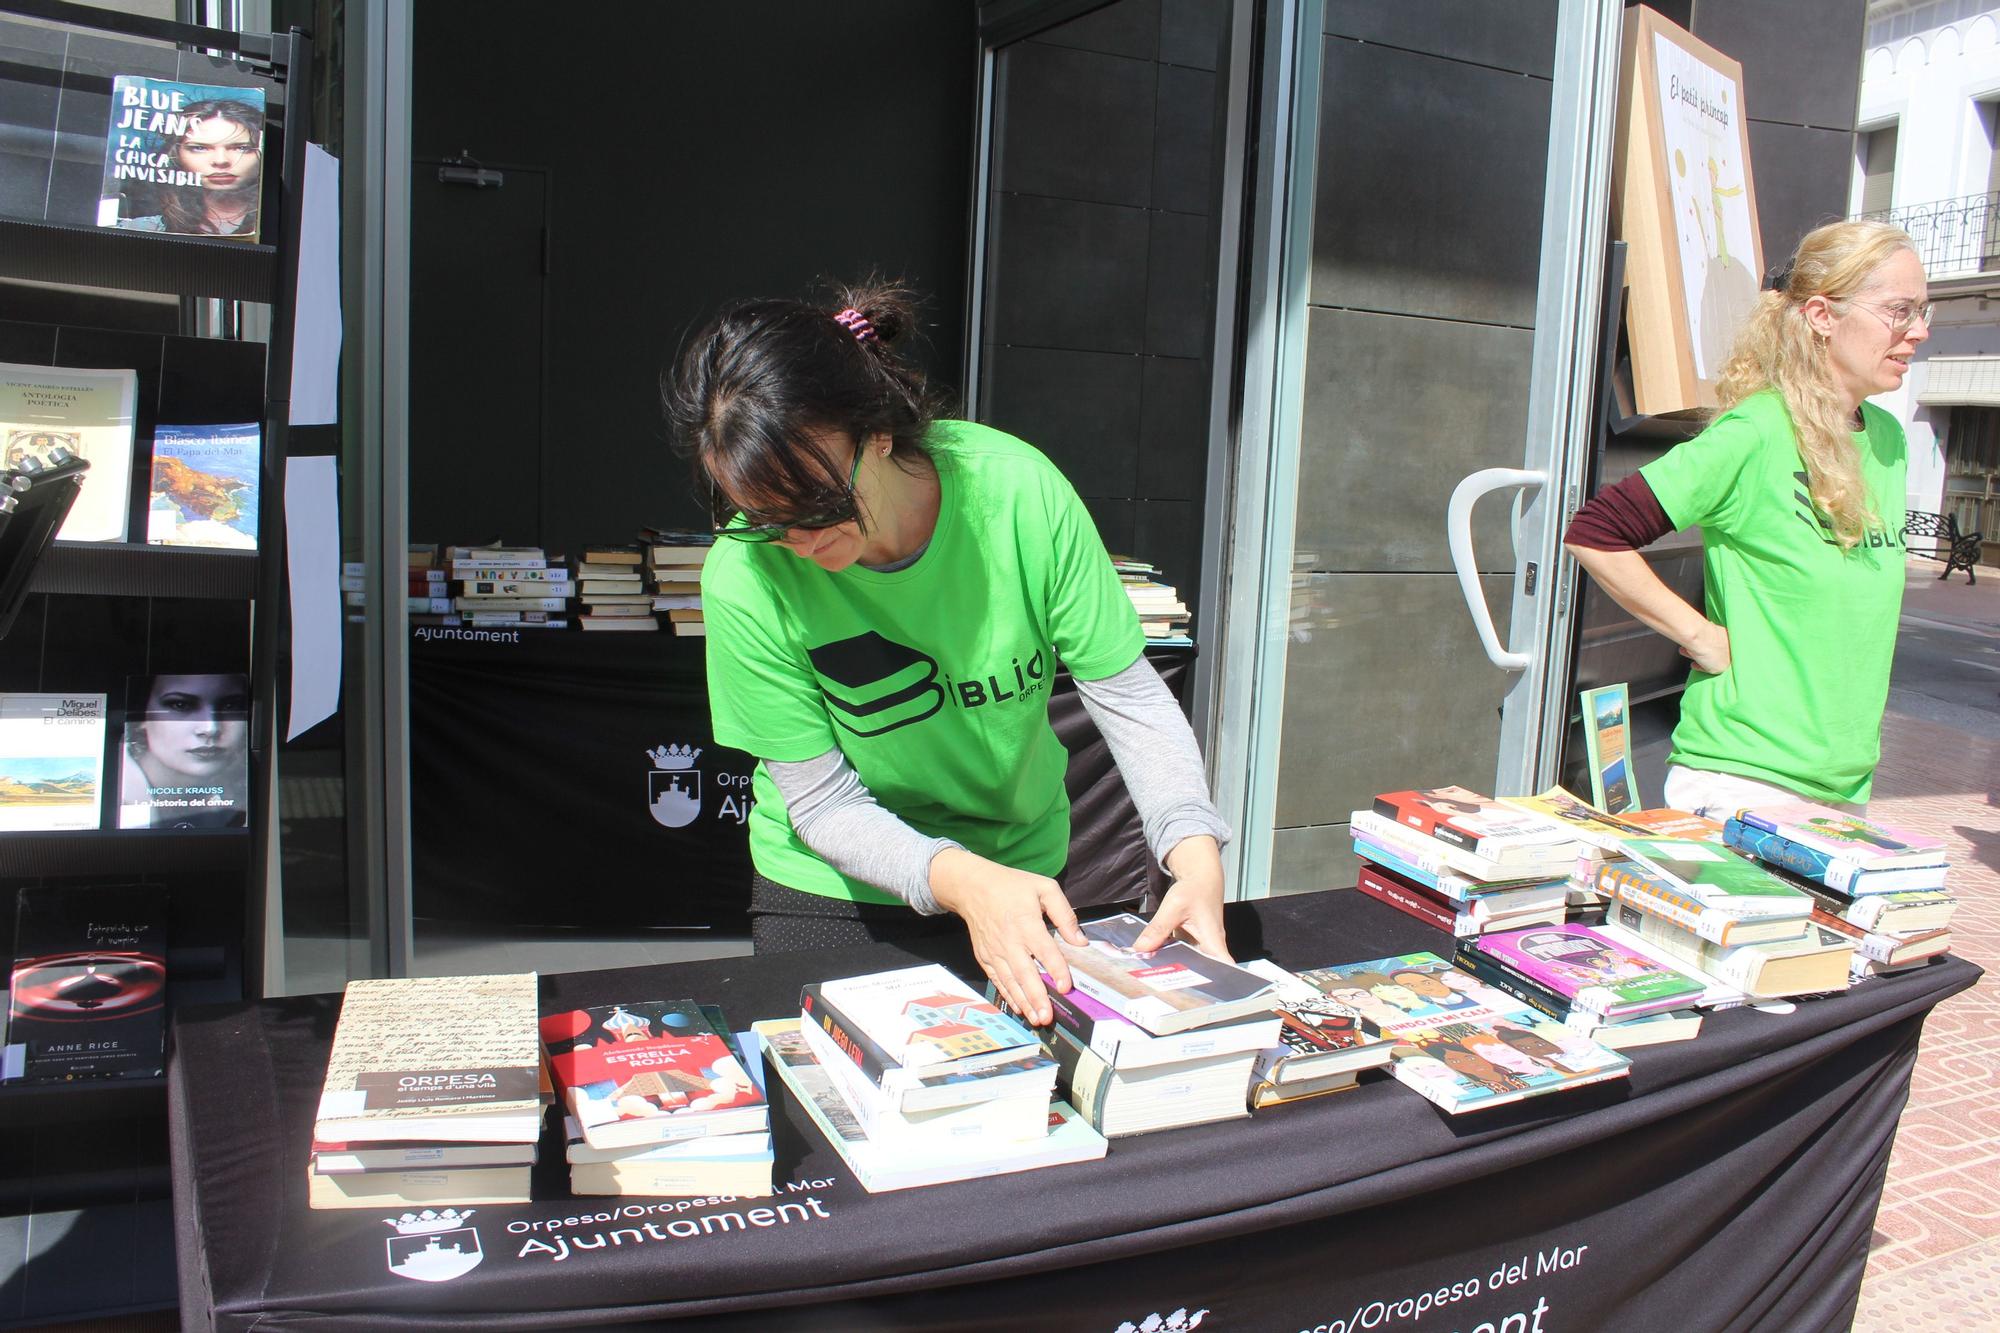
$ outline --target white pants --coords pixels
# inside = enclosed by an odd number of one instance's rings
[[[1664,801],[1669,808],[1699,815],[1721,822],[1733,817],[1740,808],[1781,804],[1805,800],[1845,813],[1866,816],[1867,804],[1838,803],[1805,796],[1783,787],[1738,775],[1669,765],[1664,789]]]

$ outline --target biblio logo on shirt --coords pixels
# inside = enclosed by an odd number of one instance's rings
[[[655,747],[647,752],[655,767],[648,774],[648,809],[655,821],[665,827],[680,828],[692,823],[701,812],[701,772],[692,766],[701,753],[700,748],[676,744]]]
[[[436,1283],[456,1279],[479,1265],[484,1256],[476,1228],[461,1225],[475,1210],[460,1211],[449,1207],[440,1211],[428,1209],[383,1219],[398,1233],[387,1240],[387,1267],[392,1274],[413,1280]]]
[[[1809,492],[1808,475],[1804,470],[1793,473],[1797,486],[1792,496],[1799,507],[1793,512],[1827,545],[1839,545],[1838,540],[1830,523],[1813,502]],[[1873,548],[1901,548],[1905,546],[1901,533],[1891,533],[1880,525],[1867,530],[1858,545]]]
[[[809,656],[832,714],[841,725],[858,736],[871,737],[918,723],[936,714],[944,704],[944,691],[938,680],[938,661],[915,649],[870,632],[810,649]]]

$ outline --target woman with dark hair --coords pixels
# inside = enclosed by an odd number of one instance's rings
[[[1702,433],[1599,494],[1579,511],[1565,535],[1566,547],[1622,608],[1677,643],[1693,664],[1674,734],[1664,795],[1668,806],[1722,820],[1744,807],[1806,799],[1861,814],[1871,793],[1904,585],[1906,439],[1896,418],[1866,400],[1901,386],[1916,347],[1930,335],[1926,274],[1909,235],[1883,222],[1842,221],[1814,229],[1759,299],[1717,381],[1722,411]],[[1702,528],[1705,609],[1692,607],[1656,576],[1638,549],[1683,526]]]
[[[120,219],[119,227],[186,235],[257,236],[259,225],[264,112],[240,100],[214,99],[193,103],[177,114],[185,123],[180,133],[168,138],[164,151],[171,157],[174,171],[193,176],[198,184],[157,187],[158,214]]]
[[[912,294],[896,287],[845,290],[831,305],[766,299],[731,305],[685,347],[663,393],[669,422],[713,500],[718,541],[705,564],[702,586],[714,739],[756,755],[751,821],[753,943],[760,953],[935,934],[945,912],[962,918],[979,962],[1010,1005],[1036,1023],[1053,1018],[1037,965],[1066,991],[1070,977],[1048,923],[1073,944],[1085,943],[1056,876],[1068,857],[1067,755],[1047,719],[1057,661],[1070,670],[1132,793],[1150,846],[1175,879],[1137,947],[1154,950],[1179,929],[1206,952],[1225,957],[1220,846],[1228,832],[1208,799],[1199,753],[1178,705],[1142,654],[1144,636],[1087,511],[1058,469],[1028,444],[976,423],[943,419],[921,373],[896,350],[915,326]]]

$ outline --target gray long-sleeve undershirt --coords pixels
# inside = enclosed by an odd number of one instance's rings
[[[1141,818],[1147,845],[1161,861],[1182,838],[1206,834],[1226,843],[1230,832],[1209,798],[1199,750],[1184,714],[1150,662],[1141,656],[1132,666],[1103,680],[1075,682],[1084,708],[1104,737]],[[807,847],[844,874],[891,891],[923,915],[942,913],[929,887],[929,869],[934,856],[957,842],[924,835],[877,802],[837,747],[809,760],[792,763],[767,762],[766,766],[783,799],[793,827]]]

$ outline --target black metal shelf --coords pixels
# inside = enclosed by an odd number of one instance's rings
[[[241,871],[252,842],[248,829],[114,829],[14,832],[0,834],[0,877],[163,874],[214,871]]]
[[[0,1082],[0,1129],[53,1122],[104,1121],[165,1115],[167,1080],[163,1077],[79,1080],[65,1083]]]
[[[276,284],[277,254],[275,247],[217,238],[189,237],[0,217],[0,274],[14,278],[271,304]]]
[[[68,542],[56,542],[38,566],[31,584],[31,592],[247,600],[255,595],[259,560],[255,551],[159,546],[142,543]]]

